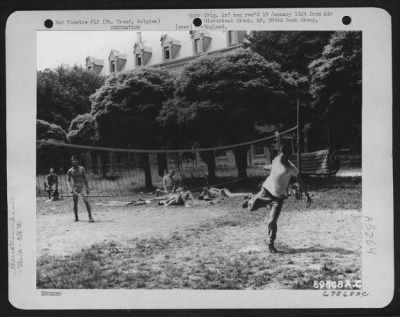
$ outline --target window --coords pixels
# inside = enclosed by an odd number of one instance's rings
[[[239,31],[228,31],[227,34],[228,45],[231,46],[229,45],[234,45],[239,43],[238,32]]]
[[[116,66],[115,61],[111,61],[110,66],[110,71],[113,72],[111,73],[116,72]]]
[[[216,153],[216,158],[219,159],[226,159],[227,157],[227,151],[221,150],[217,150]]]
[[[137,66],[141,66],[142,64],[142,59],[141,55],[138,54],[136,57],[136,64]]]
[[[211,36],[209,32],[197,31],[190,31],[191,41],[192,39],[193,54],[195,55],[207,52],[209,50],[211,41],[212,40]]]
[[[265,151],[264,146],[263,144],[257,144],[255,145],[254,146],[254,155],[257,156],[263,156],[265,155]]]
[[[228,39],[228,45],[232,45],[232,31],[228,31],[228,35],[227,33]]]
[[[164,47],[164,60],[170,60],[170,48],[168,47]]]
[[[194,40],[194,44],[195,54],[201,53],[202,51],[202,42],[200,38]]]

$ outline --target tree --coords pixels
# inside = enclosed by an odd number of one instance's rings
[[[118,73],[109,77],[103,86],[94,94],[90,98],[92,105],[92,113],[98,125],[99,137],[99,141],[102,145],[111,146],[124,147],[131,146],[136,148],[153,149],[161,145],[160,127],[156,119],[161,108],[162,103],[173,95],[173,78],[167,71],[159,69],[143,67],[132,71],[122,73]],[[148,153],[142,153],[141,159],[145,175],[146,188],[152,188],[152,184],[149,157]]]
[[[249,34],[246,45],[264,57],[266,60],[279,63],[283,72],[297,72],[302,75],[308,75],[308,65],[314,60],[320,57],[324,47],[328,42],[333,32],[327,31],[254,31]]]
[[[355,126],[361,127],[361,85],[362,81],[361,72],[361,32],[336,32],[332,36],[329,42],[324,49],[322,56],[310,64],[311,83],[310,90],[313,99],[311,107],[316,110],[319,115],[319,120],[327,122],[328,126],[328,138],[330,147],[336,147],[349,141],[361,141],[351,137]]]
[[[54,70],[48,69],[37,72],[37,118],[45,120],[56,124],[60,126],[65,130],[69,127],[71,120],[78,115],[90,112],[91,108],[89,97],[92,94],[104,83],[104,78],[98,75],[93,72],[87,71],[81,67],[75,66],[70,68],[61,66]]]
[[[71,122],[67,135],[67,137],[70,143],[80,144],[87,145],[95,145],[99,142],[99,137],[97,124],[95,119],[90,112],[76,116]]]
[[[58,146],[39,143],[37,146],[37,172],[42,173],[48,172],[51,167],[57,170],[64,169],[67,167],[68,161],[68,154],[65,148]],[[67,139],[65,131],[59,126],[48,122],[43,120],[37,119],[37,140],[48,140],[55,141],[63,143],[67,143]]]
[[[223,133],[223,107],[209,101],[191,102],[184,98],[176,96],[164,103],[159,115],[158,119],[161,123],[164,129],[164,134],[168,143],[172,147],[180,145],[186,147],[211,147],[219,144],[219,138]],[[215,155],[213,151],[201,151],[200,155],[203,161],[207,164],[209,181],[213,182],[215,179],[215,172],[216,168],[215,159]]]
[[[202,147],[239,143],[256,137],[255,123],[261,124],[282,122],[290,111],[290,103],[287,95],[283,89],[283,84],[285,80],[282,76],[278,64],[266,61],[262,56],[247,49],[239,49],[232,52],[218,55],[208,55],[200,58],[187,65],[177,83],[176,97],[164,104],[161,114],[166,122],[175,115],[179,124],[192,139]],[[246,173],[247,161],[247,147],[241,147],[234,150],[239,178],[247,177]],[[215,179],[215,165],[214,154],[210,152],[202,152],[203,158],[208,165],[209,177]]]
[[[72,120],[67,134],[67,137],[70,143],[82,145],[97,145],[99,142],[99,135],[97,123],[95,119],[91,113],[86,113],[78,116]],[[106,177],[107,169],[107,153],[104,151],[91,150],[90,152],[92,164],[93,171],[97,174],[98,168],[97,160],[98,156],[101,158],[101,170],[103,177]]]

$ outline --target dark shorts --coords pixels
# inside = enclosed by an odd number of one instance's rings
[[[262,188],[261,190],[263,197],[268,198],[271,200],[271,203],[274,202],[281,204],[283,203],[284,199],[284,197],[277,197],[271,194],[268,190],[263,187]]]
[[[261,189],[251,200],[253,200],[253,206],[252,204],[250,211],[254,211],[260,208],[270,206],[271,208],[273,207],[281,209],[280,208],[282,207],[284,198],[280,198],[273,195],[266,189],[263,186]]]

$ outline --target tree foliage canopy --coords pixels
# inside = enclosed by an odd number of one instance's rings
[[[313,98],[312,107],[323,116],[327,116],[334,127],[340,125],[341,129],[336,129],[336,142],[342,143],[343,139],[350,136],[353,132],[349,131],[356,125],[361,125],[361,98],[362,78],[361,73],[362,69],[361,64],[361,32],[336,32],[332,37],[329,43],[325,48],[321,57],[311,63],[309,67],[311,76],[311,80],[310,91]]]
[[[38,144],[37,149],[37,170],[42,173],[48,172],[50,167],[56,168],[57,169],[66,167],[66,163],[68,159],[67,151],[63,148],[51,145],[45,144]],[[55,124],[50,123],[46,121],[38,119],[36,124],[37,136],[37,140],[52,140],[60,142],[67,143],[67,136],[64,130],[59,126]]]
[[[50,123],[44,120],[37,119],[37,139],[40,140],[54,140],[62,142],[67,142],[67,136],[65,131],[58,125]]]
[[[217,55],[211,55],[199,58],[186,67],[177,82],[176,94],[174,98],[165,103],[161,111],[160,120],[166,125],[170,122],[176,121],[179,125],[184,127],[202,145],[208,145],[241,141],[250,137],[255,133],[254,127],[255,123],[275,123],[285,119],[288,113],[290,104],[283,88],[285,79],[281,75],[278,64],[269,62],[257,54],[247,49],[240,49],[233,52]]]
[[[99,140],[97,124],[94,118],[90,112],[85,114],[79,115],[71,121],[71,123],[67,135],[69,142],[79,144],[83,144],[92,145],[96,144]]]
[[[274,61],[280,64],[282,71],[297,72],[303,75],[308,75],[308,65],[314,60],[320,57],[324,47],[328,42],[333,32],[323,31],[254,31],[249,34],[247,45],[248,46],[261,55],[267,60],[272,62]]]
[[[94,72],[87,71],[81,67],[76,66],[69,68],[61,66],[53,70],[47,69],[37,72],[37,118],[60,125],[65,131],[69,127],[71,120],[79,114],[89,113],[91,105],[88,97],[95,92],[104,82],[104,78],[95,74]]]
[[[161,108],[163,102],[173,96],[173,79],[167,71],[154,68],[144,68],[132,70],[134,71],[115,74],[108,78],[106,82],[96,93],[91,96],[92,108],[92,114],[98,122],[100,141],[106,144],[125,146],[132,144],[146,148],[154,148],[159,141],[159,125],[156,118]]]

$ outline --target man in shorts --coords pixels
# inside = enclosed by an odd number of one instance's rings
[[[266,179],[262,186],[261,190],[248,202],[248,206],[251,210],[257,200],[266,201],[271,205],[271,208],[268,225],[268,237],[267,241],[269,250],[272,254],[278,252],[275,247],[274,244],[276,238],[277,228],[277,221],[280,214],[287,189],[291,178],[296,177],[299,184],[303,190],[307,198],[307,202],[308,206],[312,202],[310,197],[306,190],[305,185],[300,176],[297,169],[289,159],[289,155],[291,154],[291,147],[287,144],[283,144],[280,149],[280,153],[275,157],[272,163],[270,175]]]
[[[73,200],[74,206],[73,206],[75,217],[75,221],[79,221],[78,214],[78,201],[80,195],[83,200],[87,210],[89,218],[89,222],[94,222],[91,212],[91,207],[88,200],[89,189],[88,182],[86,176],[85,168],[79,165],[78,160],[74,155],[71,159],[72,167],[68,170],[67,174],[68,180],[68,185],[70,190],[73,195]]]

